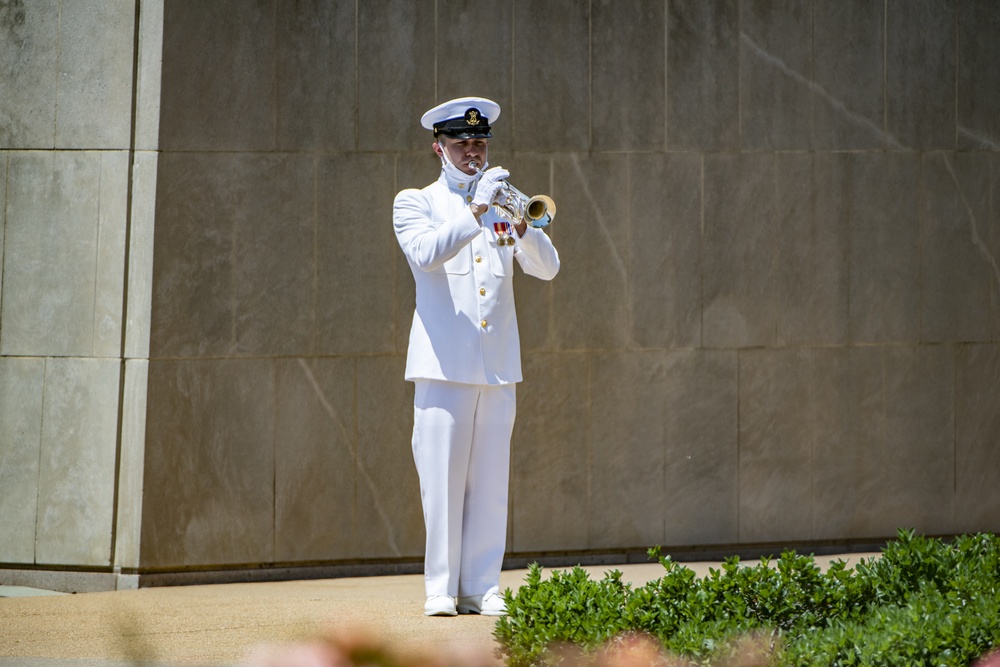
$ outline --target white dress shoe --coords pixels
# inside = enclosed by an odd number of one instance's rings
[[[489,616],[502,616],[507,614],[504,600],[500,595],[493,593],[489,593],[484,596],[464,596],[460,597],[457,609],[459,613],[466,614],[479,614]]]
[[[448,596],[435,595],[437,596],[428,596],[425,602],[424,609],[425,616],[457,616],[457,612],[455,598]]]

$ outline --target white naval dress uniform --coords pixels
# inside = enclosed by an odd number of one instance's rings
[[[416,282],[416,306],[410,334],[405,379],[415,382],[413,453],[419,477],[426,532],[425,577],[427,595],[472,596],[498,592],[506,534],[510,440],[515,414],[515,384],[522,379],[519,342],[512,283],[515,258],[525,273],[549,281],[559,270],[559,257],[547,234],[529,226],[522,238],[512,229],[515,245],[499,245],[494,223],[503,219],[491,209],[481,216],[482,225],[469,210],[471,181],[458,181],[443,171],[437,181],[422,189],[405,189],[395,198],[393,222],[396,235]]]

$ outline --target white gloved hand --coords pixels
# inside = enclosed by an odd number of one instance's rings
[[[486,205],[491,206],[494,202],[498,190],[503,186],[503,180],[509,176],[509,171],[499,166],[487,170],[479,180],[472,203],[478,206]]]

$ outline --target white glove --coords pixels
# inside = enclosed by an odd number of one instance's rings
[[[509,176],[509,171],[498,166],[487,170],[479,180],[472,203],[478,206],[484,205],[490,206],[494,203],[498,190],[503,186],[503,180]]]

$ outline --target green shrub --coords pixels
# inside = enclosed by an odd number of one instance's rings
[[[634,590],[615,569],[596,582],[581,568],[554,572],[543,582],[541,568],[534,564],[516,596],[506,592],[509,615],[498,620],[494,634],[509,667],[558,664],[565,653],[551,649],[568,644],[587,656],[616,637],[636,633],[655,638],[668,653],[699,665],[717,664],[743,638],[754,636],[765,641],[771,664],[778,666],[966,665],[1000,643],[1000,540],[988,534],[962,536],[950,541],[921,537],[902,529],[879,558],[863,560],[850,569],[840,560],[822,572],[811,557],[785,551],[777,560],[744,567],[734,556],[700,579],[693,571],[651,550],[665,569],[662,577]]]

